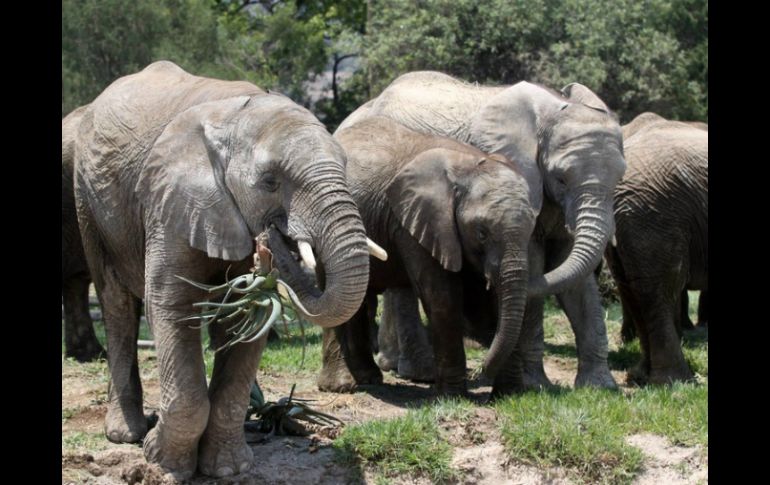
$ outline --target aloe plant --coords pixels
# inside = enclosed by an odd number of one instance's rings
[[[248,421],[252,415],[256,415],[259,432],[271,433],[277,435],[303,435],[310,434],[294,420],[302,421],[321,426],[332,426],[343,423],[339,419],[331,415],[312,409],[307,403],[315,401],[293,397],[296,384],[292,385],[289,396],[281,398],[276,402],[265,402],[264,397],[256,381],[252,385],[250,396],[250,403],[247,411],[246,420]]]

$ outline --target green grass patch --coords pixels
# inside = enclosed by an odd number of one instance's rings
[[[304,344],[297,325],[292,324],[288,326],[290,335],[286,336],[282,328],[278,330],[282,337],[277,341],[269,342],[260,362],[260,370],[266,372],[295,374],[300,373],[310,375],[316,375],[322,366],[322,328],[315,326],[306,323],[304,331],[306,344]],[[305,345],[305,351],[304,366],[302,362],[303,345]]]
[[[347,427],[333,444],[341,461],[348,463],[361,463],[373,467],[379,475],[377,483],[387,483],[387,478],[402,475],[427,477],[435,483],[457,478],[457,471],[451,468],[452,447],[441,435],[439,430],[441,422],[452,421],[463,421],[473,413],[473,405],[467,400],[452,399],[439,401],[432,405],[409,411],[405,416],[389,420],[372,421],[357,425]]]
[[[621,393],[595,389],[563,390],[552,392],[528,393],[503,400],[495,406],[502,423],[501,432],[508,452],[512,458],[538,466],[561,466],[570,471],[576,479],[589,483],[629,483],[639,471],[643,458],[639,450],[626,443],[625,438],[636,433],[647,432],[664,436],[677,445],[708,445],[708,385],[677,384],[670,387],[651,387],[638,390],[626,397]]]
[[[538,466],[559,466],[567,468],[579,479],[594,483],[628,483],[641,467],[642,455],[639,450],[625,443],[623,424],[628,418],[628,407],[622,396],[611,391],[587,390],[531,393],[506,399],[495,406],[502,421],[501,433],[507,450],[513,458]]]
[[[78,432],[69,433],[62,436],[62,454],[67,453],[86,452],[90,453],[108,448],[108,441],[102,432],[91,433],[78,431]]]
[[[628,431],[632,433],[639,432],[649,432],[654,434],[666,436],[673,444],[691,446],[695,445],[708,446],[708,384],[701,385],[689,383],[678,383],[668,387],[649,387],[637,390],[629,399],[629,414]]]

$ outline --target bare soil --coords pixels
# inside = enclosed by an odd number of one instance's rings
[[[69,364],[63,366],[62,379],[62,439],[78,432],[89,433],[98,444],[97,449],[63,444],[62,465],[62,483],[111,485],[136,484],[152,485],[176,483],[155,466],[146,463],[140,445],[119,445],[110,443],[101,435],[106,411],[106,376]],[[255,456],[254,465],[246,472],[231,478],[215,480],[198,475],[188,482],[195,485],[226,484],[372,484],[378,482],[373,472],[360,466],[344,466],[337,462],[331,444],[340,428],[319,428],[308,437],[271,436],[248,432],[247,437]],[[572,484],[565,470],[539,468],[511,461],[504,451],[494,410],[486,407],[478,407],[470,424],[443,422],[441,432],[455,448],[452,465],[462,477],[454,483],[486,485],[499,484]],[[259,381],[266,398],[273,401],[288,394],[292,383],[296,383],[295,397],[315,400],[313,408],[332,414],[348,424],[395,417],[434,399],[430,385],[413,383],[399,378],[392,373],[386,373],[384,386],[366,386],[352,394],[335,394],[317,391],[314,374],[282,375],[260,372]],[[708,462],[701,450],[670,445],[664,438],[653,435],[636,435],[629,438],[629,443],[640,448],[646,456],[645,469],[634,482],[638,484],[691,484],[708,482]],[[153,351],[143,349],[140,353],[140,366],[145,394],[145,414],[158,410],[159,391]],[[571,387],[576,371],[576,360],[550,356],[546,362],[546,372],[554,383]],[[488,382],[477,377],[468,384],[472,398],[481,402],[487,398],[491,389]],[[399,477],[388,481],[393,484],[430,484],[427,478]],[[625,382],[625,372],[613,372],[617,382]],[[478,366],[481,362],[469,362],[469,369]]]

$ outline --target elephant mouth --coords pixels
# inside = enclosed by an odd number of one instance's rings
[[[273,254],[273,262],[281,274],[291,274],[294,284],[301,284],[303,290],[309,294],[316,296],[320,295],[322,290],[320,282],[324,281],[325,276],[322,264],[308,264],[303,258],[300,249],[300,243],[287,235],[286,224],[274,223],[267,228],[269,247]],[[311,265],[316,266],[311,269]]]

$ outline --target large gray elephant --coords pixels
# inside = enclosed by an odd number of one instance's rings
[[[522,385],[521,369],[510,369],[505,365],[518,345],[525,305],[528,280],[528,246],[536,216],[530,204],[529,185],[512,164],[499,155],[488,155],[477,149],[448,138],[418,133],[384,117],[370,117],[336,132],[335,136],[348,155],[347,176],[352,194],[360,210],[368,234],[387,250],[389,258],[386,262],[372,261],[367,302],[346,325],[324,330],[323,349],[323,369],[318,381],[320,389],[338,392],[350,391],[359,384],[382,383],[382,375],[374,361],[366,332],[375,313],[378,294],[388,288],[415,288],[431,321],[436,369],[436,389],[443,394],[462,394],[466,392],[466,366],[462,335],[467,333],[490,347],[484,365],[486,374],[495,378],[493,392],[499,394],[511,392]]]
[[[75,146],[75,189],[78,218],[88,263],[103,308],[111,382],[105,432],[112,442],[136,442],[144,438],[144,456],[179,479],[191,476],[197,468],[205,475],[224,476],[246,470],[254,459],[243,435],[243,416],[266,338],[216,354],[211,382],[207,387],[199,330],[179,320],[195,313],[192,303],[206,299],[206,294],[176,277],[180,276],[204,283],[222,283],[229,265],[230,276],[249,271],[255,246],[254,237],[266,230],[275,265],[301,300],[312,322],[327,328],[348,320],[361,305],[368,281],[369,259],[364,228],[345,181],[345,152],[311,113],[282,95],[267,93],[250,83],[214,80],[190,75],[171,62],[155,62],[139,73],[119,78],[101,93],[83,113]],[[160,409],[158,424],[147,433],[137,361],[136,345],[141,297],[155,341],[160,375]],[[322,292],[305,276],[293,252],[298,246],[318,258],[319,277],[326,282]],[[220,341],[226,329],[215,325],[211,337]]]
[[[625,170],[620,126],[605,104],[585,86],[575,83],[566,86],[561,93],[527,82],[521,82],[511,86],[492,87],[466,83],[439,72],[414,72],[398,77],[377,97],[362,106],[340,125],[340,130],[370,116],[386,116],[414,130],[448,136],[473,145],[486,152],[501,154],[517,163],[531,187],[531,204],[538,216],[529,252],[531,284],[524,325],[537,328],[532,340],[522,340],[526,385],[536,387],[551,385],[543,369],[544,341],[542,327],[544,294],[555,293],[570,320],[576,338],[578,369],[575,386],[617,387],[607,364],[608,344],[603,313],[594,271],[614,230],[611,194]],[[398,302],[385,307],[407,306]]]
[[[90,361],[107,355],[95,334],[89,311],[89,287],[91,280],[82,246],[75,205],[73,182],[74,162],[74,144],[80,120],[87,106],[83,106],[73,111],[62,120],[62,297],[65,325],[64,333],[65,345],[65,356],[74,358],[80,362]]]
[[[708,291],[708,131],[685,123],[667,120],[653,113],[643,113],[623,128],[628,169],[615,191],[616,236],[606,251],[607,262],[618,286],[624,313],[624,325],[632,324],[640,338],[642,361],[629,372],[629,380],[639,383],[665,383],[692,378],[692,373],[684,359],[680,343],[682,324],[682,296],[688,290]]]

